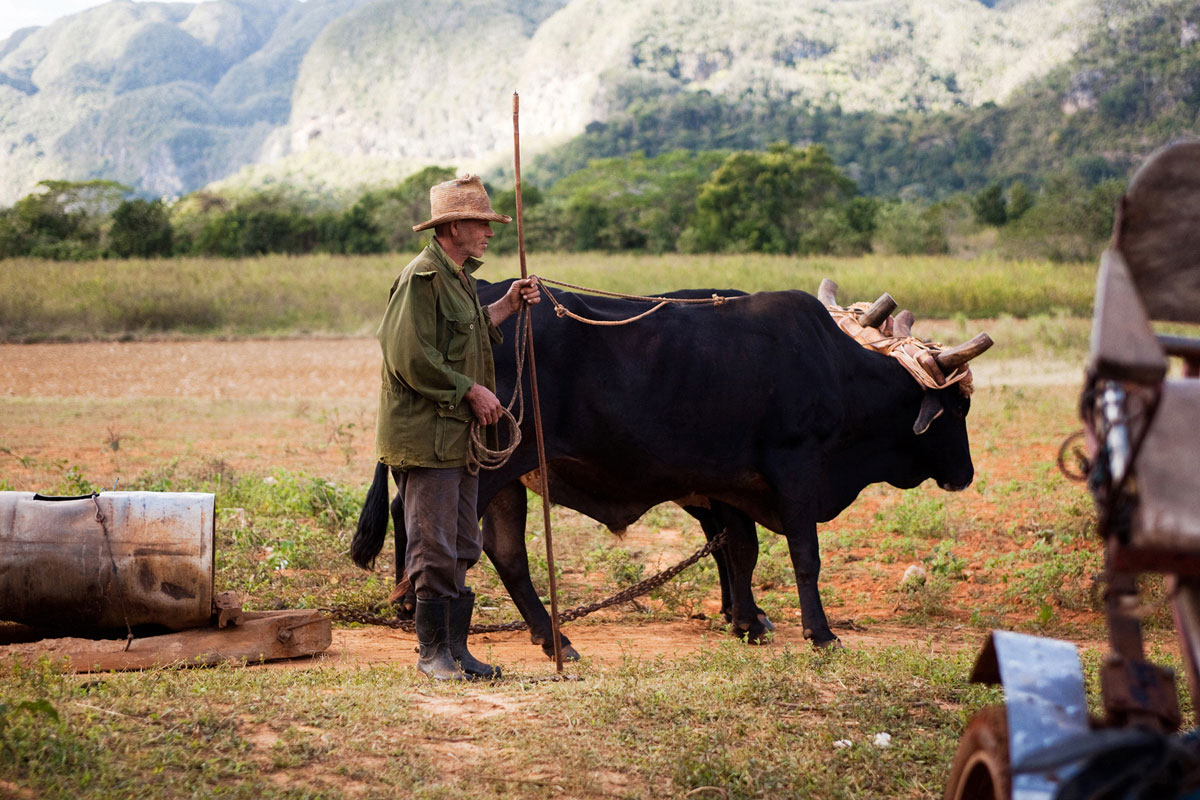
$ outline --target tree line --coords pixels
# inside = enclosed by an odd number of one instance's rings
[[[852,255],[875,251],[898,254],[946,253],[955,239],[994,230],[990,245],[1014,256],[1072,260],[1093,258],[1107,236],[1122,182],[1076,170],[1052,174],[1037,188],[1020,181],[992,183],[974,194],[958,193],[938,202],[869,196],[835,163],[823,145],[800,147],[781,142],[756,151],[676,150],[649,157],[641,153],[595,160],[544,188],[527,182],[522,193],[527,247],[540,251],[636,251],[658,253],[756,252],[797,255],[825,254]],[[279,191],[226,196],[203,190],[173,202],[131,196],[129,188],[109,181],[43,181],[37,190],[0,211],[0,257],[72,259],[180,256],[243,257],[272,253],[374,253],[414,251],[428,234],[413,233],[411,225],[428,217],[428,187],[456,175],[453,168],[430,165],[390,187],[368,190],[343,207],[317,205]],[[501,254],[517,249],[516,225],[498,226],[489,250]],[[514,216],[515,190],[489,187],[495,208]]]

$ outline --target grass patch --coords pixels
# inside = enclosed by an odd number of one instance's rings
[[[0,274],[0,341],[18,342],[171,337],[335,335],[370,335],[386,300],[386,290],[407,259],[406,255],[336,256],[322,254],[302,256],[273,255],[250,259],[182,259],[63,262],[9,258]],[[531,271],[576,284],[626,293],[655,293],[686,287],[740,288],[746,291],[800,289],[813,293],[823,277],[838,281],[842,303],[874,299],[886,291],[921,318],[1038,318],[1044,320],[1038,342],[1087,337],[1066,315],[1090,316],[1095,267],[982,258],[868,256],[847,258],[748,255],[666,256],[613,254],[547,254],[534,258]],[[498,281],[521,273],[515,256],[491,258],[481,277]],[[922,335],[958,340],[958,325]]]
[[[220,669],[78,677],[57,675],[48,666],[0,665],[0,695],[11,710],[4,719],[0,771],[38,796],[84,798],[122,796],[214,796],[246,798],[344,797],[646,797],[681,796],[702,790],[736,798],[795,796],[826,798],[932,796],[942,783],[963,721],[974,707],[997,700],[996,690],[966,684],[972,654],[933,656],[920,647],[834,653],[745,647],[730,641],[695,656],[669,660],[628,658],[611,668],[580,667],[578,682],[535,682],[520,674],[492,686],[433,686],[410,669],[385,668],[296,670]],[[881,731],[892,735],[890,748],[875,747],[871,741]]]
[[[947,516],[944,499],[936,495],[928,495],[921,491],[910,491],[904,493],[901,501],[886,511],[878,512],[875,516],[876,521],[883,532],[919,539],[929,539],[940,538],[945,535],[947,528]]]

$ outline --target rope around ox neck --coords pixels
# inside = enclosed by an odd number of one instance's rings
[[[600,290],[576,285],[570,283],[548,279],[538,276],[538,284],[554,307],[558,317],[569,317],[583,323],[598,326],[616,326],[628,324],[649,316],[669,304],[710,304],[716,306],[723,304],[728,298],[715,293],[710,298],[674,298],[658,296],[645,296]],[[556,286],[608,297],[657,303],[645,312],[623,320],[607,321],[590,319],[579,315],[571,311],[559,302],[546,284],[552,284]]]

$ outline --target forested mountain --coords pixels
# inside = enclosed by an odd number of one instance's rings
[[[183,195],[260,158],[266,137],[288,121],[297,72],[316,37],[334,20],[364,4],[364,0],[225,0],[194,5],[178,3],[135,3],[118,0],[60,20],[47,27],[21,30],[0,45],[0,201],[11,202],[41,180],[105,178],[124,182],[148,194]]]
[[[1086,36],[1075,54],[1043,75],[1031,79],[1003,100],[938,109],[883,112],[817,104],[802,96],[730,99],[709,93],[645,93],[605,121],[590,124],[584,134],[536,159],[529,175],[549,184],[586,166],[589,160],[640,151],[650,156],[675,150],[760,149],[775,141],[822,144],[867,194],[937,199],[957,191],[975,191],[992,182],[1024,181],[1036,187],[1049,173],[1074,172],[1088,185],[1110,177],[1123,177],[1152,150],[1178,137],[1200,134],[1200,3],[1176,2],[1147,7],[1135,16],[1112,16]]]
[[[44,179],[113,179],[151,196],[182,195],[219,180],[227,187],[293,184],[325,196],[396,182],[430,163],[499,173],[511,160],[511,92],[521,94],[522,142],[532,178],[548,184],[598,157],[634,152],[761,148],[774,141],[824,143],[834,160],[867,192],[932,196],[1070,167],[1098,175],[1119,172],[1135,158],[1180,132],[1195,131],[1200,98],[1200,7],[1180,0],[512,0],[213,0],[197,5],[119,0],[0,41],[0,204],[12,203]]]

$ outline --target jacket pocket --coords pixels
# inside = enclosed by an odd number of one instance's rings
[[[445,461],[461,460],[466,457],[469,429],[469,421],[458,419],[454,417],[439,415],[435,421],[434,451],[438,460]]]
[[[473,312],[461,315],[447,315],[449,334],[445,354],[447,361],[454,363],[462,363],[470,353],[476,337],[476,329],[479,322]]]

